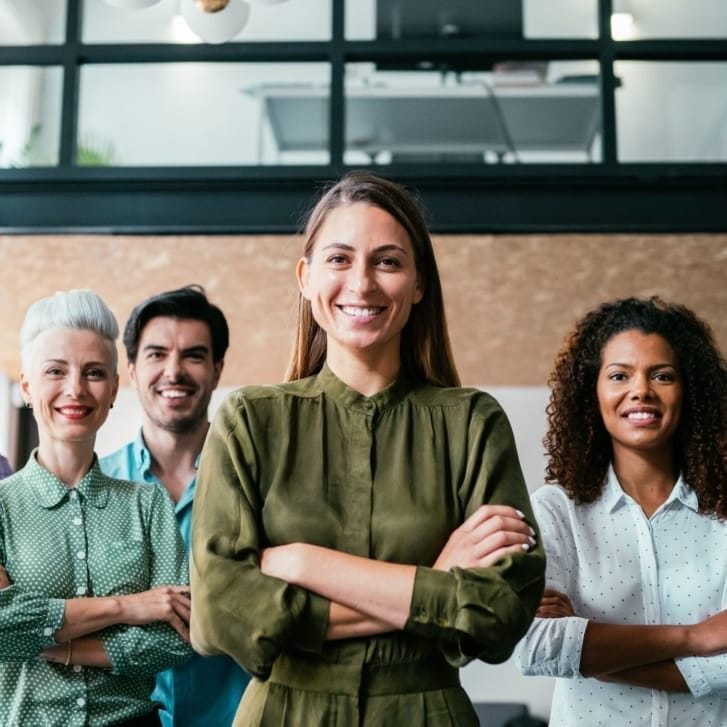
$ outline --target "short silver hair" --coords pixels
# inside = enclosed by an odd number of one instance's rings
[[[114,315],[99,295],[90,289],[74,289],[67,291],[60,291],[51,296],[40,299],[29,306],[20,330],[21,357],[23,368],[27,370],[31,362],[33,343],[39,335],[49,330],[60,328],[87,330],[97,333],[104,338],[108,345],[112,363],[112,371],[116,373],[118,360],[116,343],[119,333],[119,326]]]

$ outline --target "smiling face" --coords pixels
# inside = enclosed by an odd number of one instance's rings
[[[349,354],[398,362],[400,358],[400,336],[414,305],[423,298],[418,278],[413,246],[404,228],[387,212],[377,207],[363,203],[355,203],[338,207],[329,212],[317,235],[310,259],[303,258],[298,262],[297,273],[302,295],[310,301],[314,318],[327,335],[328,358]]]
[[[21,388],[27,401],[32,403],[34,416],[37,421],[41,448],[52,441],[69,442],[94,442],[96,433],[105,420],[118,389],[118,377],[113,368],[113,361],[109,342],[95,331],[60,328],[54,328],[39,334],[33,342],[29,365],[21,374]]]
[[[212,346],[210,329],[204,321],[166,317],[154,317],[147,322],[140,335],[136,361],[129,364],[130,381],[137,390],[146,420],[154,426],[176,433],[189,432],[207,424],[207,411],[212,393],[217,386],[222,368],[222,362],[214,363],[212,356]]]
[[[597,394],[601,416],[612,441],[615,456],[624,451],[642,451],[671,456],[673,437],[679,423],[683,394],[683,385],[675,354],[668,342],[659,334],[646,334],[638,330],[629,330],[612,336],[603,348],[597,384]]]

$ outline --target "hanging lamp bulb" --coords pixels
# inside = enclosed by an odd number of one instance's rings
[[[105,0],[106,4],[119,8],[134,10],[147,8],[159,3],[161,0]]]
[[[250,14],[250,5],[242,0],[181,0],[180,8],[182,16],[191,30],[205,42],[215,44],[223,43],[232,39],[243,29],[247,22]]]

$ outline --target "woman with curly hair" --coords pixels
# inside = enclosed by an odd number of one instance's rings
[[[535,620],[515,656],[524,674],[563,677],[556,683],[550,725],[727,725],[727,518],[727,364],[715,345],[709,326],[686,307],[654,298],[628,298],[601,305],[577,323],[556,360],[549,383],[552,390],[548,410],[546,484],[532,498],[547,557],[546,590]]]

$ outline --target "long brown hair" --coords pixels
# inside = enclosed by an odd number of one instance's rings
[[[310,261],[316,238],[329,213],[336,208],[357,203],[364,203],[380,208],[392,216],[406,231],[413,246],[418,277],[423,290],[422,300],[414,306],[401,335],[401,354],[402,368],[413,381],[440,386],[459,386],[460,382],[451,351],[442,296],[441,285],[431,240],[423,215],[414,197],[401,186],[367,171],[351,171],[325,192],[309,214],[304,233],[304,256]],[[319,373],[325,362],[327,347],[327,336],[314,319],[310,302],[299,293],[298,306],[297,329],[286,377],[289,382]]]

